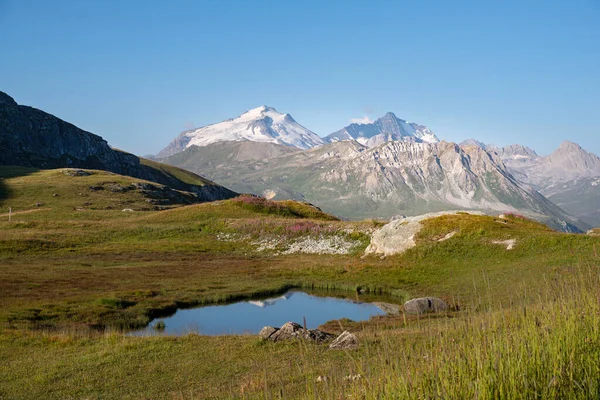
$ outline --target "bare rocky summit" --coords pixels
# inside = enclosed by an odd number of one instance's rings
[[[397,118],[393,113],[389,112],[382,117],[371,123],[354,123],[325,137],[325,142],[334,142],[348,140],[355,140],[368,147],[375,147],[390,141],[400,141],[424,143],[436,143],[440,141],[437,137],[428,127]]]

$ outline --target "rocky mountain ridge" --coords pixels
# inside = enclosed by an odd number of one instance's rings
[[[47,169],[66,167],[103,170],[159,183],[175,189],[194,193],[200,202],[233,197],[236,193],[193,173],[138,157],[134,155],[111,148],[104,139],[36,108],[20,105],[6,93],[0,92],[0,165],[20,166]]]
[[[460,145],[475,145],[496,153],[502,159],[510,173],[520,182],[533,187],[553,202],[570,214],[594,226],[600,226],[600,163],[600,157],[584,149],[578,144],[568,141],[563,142],[554,152],[546,156],[540,156],[533,150],[523,145],[512,145],[499,148],[492,145],[485,145],[472,139]]]
[[[298,123],[288,114],[281,114],[271,107],[263,106],[248,111],[237,117],[213,124],[183,132],[153,158],[160,159],[172,156],[194,146],[201,147],[220,142],[243,141],[286,146],[303,150],[320,146],[326,143],[348,140],[354,140],[367,147],[374,147],[389,141],[408,141],[422,143],[435,143],[440,141],[437,137],[428,127],[397,118],[393,113],[389,112],[382,117],[371,123],[353,123],[340,130],[322,138]]]
[[[376,120],[372,123],[354,123],[325,137],[324,141],[331,143],[332,142],[347,140],[355,140],[368,147],[374,147],[389,141],[406,141],[432,143],[436,143],[440,141],[437,137],[428,127],[408,122],[398,118],[392,113],[388,112],[382,117]]]
[[[534,217],[566,230],[576,230],[575,225],[586,229],[586,225],[569,216],[529,186],[519,184],[510,173],[498,155],[475,146],[462,147],[451,142],[421,143],[393,141],[371,148],[352,140],[336,142],[311,149],[284,154],[270,158],[241,161],[223,164],[214,169],[203,169],[203,173],[240,191],[273,195],[275,199],[293,198],[314,203],[327,212],[346,218],[389,217],[395,214],[416,215],[427,212],[455,209],[475,209],[491,212],[516,212]],[[184,158],[170,157],[165,162],[183,166]],[[185,166],[194,170],[193,162]]]

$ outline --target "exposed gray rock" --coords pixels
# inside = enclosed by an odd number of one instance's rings
[[[320,343],[333,339],[335,335],[316,329],[311,329],[313,330],[307,330],[306,335],[305,333],[304,338],[315,342]]]
[[[343,331],[329,346],[330,349],[354,349],[358,347],[358,340],[356,336],[348,331]]]
[[[105,187],[109,190],[109,191],[117,193],[123,193],[128,191],[132,189],[134,187],[130,186],[124,186],[116,184],[110,184]]]
[[[270,326],[266,326],[262,328],[259,334],[259,337],[264,340],[266,340],[268,339],[275,333],[280,329]]]
[[[422,228],[421,221],[446,215],[453,215],[462,211],[444,211],[446,212],[431,213],[418,216],[396,219],[392,221],[373,233],[370,244],[365,251],[365,255],[372,254],[380,254],[386,256],[402,253],[416,245],[415,236]],[[469,214],[478,215],[484,215],[482,212],[470,211]]]
[[[428,312],[438,312],[447,310],[449,307],[447,303],[440,299],[435,297],[424,297],[422,298],[416,298],[408,301],[404,303],[404,309],[405,313],[410,314],[422,314]]]
[[[401,313],[401,309],[400,305],[396,304],[381,302],[374,302],[372,304],[379,308],[387,314],[390,315],[398,315]]]
[[[319,330],[318,329],[306,330],[300,324],[293,322],[287,322],[280,328],[269,335],[267,339],[277,342],[286,340],[302,338],[319,343],[329,340],[336,336]],[[268,333],[271,329],[269,328],[277,329],[272,327],[264,327],[259,335],[262,337]]]
[[[92,174],[88,172],[83,170],[77,169],[66,169],[64,170],[63,171],[64,175],[76,177],[74,176],[88,176]]]
[[[272,341],[279,341],[297,337],[301,335],[303,328],[300,324],[293,322],[288,322],[281,326],[281,327],[276,333],[271,336]]]

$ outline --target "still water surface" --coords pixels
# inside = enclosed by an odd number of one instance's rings
[[[278,327],[289,321],[297,322],[302,324],[305,317],[307,328],[312,329],[328,321],[343,318],[347,318],[357,321],[367,320],[373,316],[386,314],[374,304],[353,300],[331,297],[320,297],[299,291],[289,291],[283,295],[262,300],[244,301],[226,305],[207,306],[196,308],[179,310],[170,317],[157,319],[151,322],[147,328],[133,333],[135,335],[152,335],[156,334],[181,335],[191,332],[207,335],[240,334],[248,333],[256,334],[266,325]],[[158,321],[164,321],[166,327],[161,332],[153,328]]]

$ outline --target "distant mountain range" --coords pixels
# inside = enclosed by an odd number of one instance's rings
[[[521,182],[530,185],[567,212],[594,226],[600,226],[600,157],[583,149],[577,144],[567,141],[563,142],[553,153],[547,156],[540,156],[533,150],[523,145],[512,145],[501,148],[491,145],[486,145],[472,139],[461,144],[464,145],[476,145],[488,151],[495,152],[501,157],[511,174]]]
[[[236,118],[183,133],[159,154],[168,166],[111,148],[105,140],[35,108],[19,105],[9,96],[0,91],[0,164],[47,168],[74,167],[104,170],[164,184],[175,189],[195,193],[199,202],[236,196],[235,192],[216,184],[204,176],[240,192],[253,193],[276,199],[297,199],[311,202],[329,212],[345,218],[388,217],[398,214],[412,215],[450,209],[477,209],[492,213],[515,212],[527,215],[566,231],[586,230],[591,225],[600,226],[600,158],[567,141],[551,155],[541,158],[533,150],[518,144],[500,148],[472,140],[459,144],[441,142],[429,128],[402,120],[390,112],[372,123],[352,124],[322,139],[289,116],[265,106],[251,110]]]
[[[316,139],[313,132],[299,125],[289,114],[281,114],[266,106],[245,113],[238,118],[183,133],[158,155],[167,163],[201,173],[238,191],[262,194],[276,199],[291,198],[313,202],[328,212],[347,218],[388,217],[394,214],[410,214],[459,208],[499,212],[507,211],[524,213],[563,229],[585,229],[588,225],[569,215],[543,196],[545,193],[568,211],[594,225],[600,225],[600,212],[594,200],[596,180],[582,181],[600,175],[594,156],[575,145],[564,144],[557,153],[547,157],[539,157],[534,150],[518,144],[500,148],[471,139],[458,145],[442,142],[428,127],[403,120],[390,113],[370,123],[354,123],[324,137]],[[569,192],[586,193],[578,199],[562,198]],[[578,177],[577,186],[572,183],[573,177]],[[287,125],[293,121],[294,130]]]
[[[354,123],[323,138],[296,122],[290,114],[282,114],[271,107],[263,106],[248,111],[237,117],[214,124],[183,132],[166,147],[157,154],[156,158],[163,158],[173,155],[193,146],[205,146],[216,142],[237,141],[247,141],[278,144],[305,150],[328,143],[346,140],[355,140],[368,147],[373,147],[389,141],[405,141],[435,143],[440,141],[428,127],[408,122],[398,118],[391,112],[371,123],[358,124]]]
[[[427,212],[454,209],[476,209],[495,213],[512,212],[529,215],[561,230],[574,231],[586,229],[587,225],[570,216],[529,186],[519,184],[507,170],[499,157],[476,146],[463,148],[453,143],[419,143],[392,141],[370,149],[356,141],[340,141],[305,150],[285,151],[282,146],[261,143],[261,150],[269,146],[275,157],[245,157],[241,159],[228,155],[239,154],[240,142],[214,143],[204,147],[192,147],[163,161],[204,174],[239,192],[249,192],[276,199],[294,199],[314,203],[326,211],[342,217],[354,219],[371,217],[384,218],[399,214],[414,215]]]

